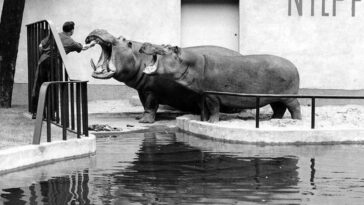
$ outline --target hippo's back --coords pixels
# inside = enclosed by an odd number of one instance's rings
[[[192,47],[187,47],[183,49],[187,49],[185,50],[190,51],[196,52],[200,54],[211,56],[241,56],[241,54],[239,52],[226,48],[218,46],[196,46]]]
[[[297,94],[299,87],[299,75],[296,67],[288,60],[277,56],[269,55],[245,55],[247,56],[233,57],[217,57],[205,56],[205,65],[204,88],[201,90],[216,90],[226,92],[251,93],[290,94]]]

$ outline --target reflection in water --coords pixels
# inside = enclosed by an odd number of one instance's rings
[[[165,202],[186,203],[206,202],[220,204],[223,202],[242,201],[254,201],[259,202],[263,200],[268,201],[274,200],[272,189],[282,193],[291,187],[297,185],[298,180],[297,167],[297,158],[287,158],[283,157],[277,158],[237,157],[232,156],[227,153],[212,153],[201,150],[177,141],[174,135],[167,139],[158,140],[155,133],[147,133],[144,138],[143,144],[137,154],[138,158],[124,171],[114,174],[116,184],[125,184],[122,191],[118,192],[124,197],[128,197],[122,194],[143,193],[149,196],[149,200],[157,200]],[[133,201],[140,201],[143,197],[135,197]]]
[[[88,185],[89,177],[88,170],[84,170],[68,176],[63,176],[52,178],[46,181],[41,181],[36,184],[32,184],[29,188],[25,189],[16,188],[4,189],[2,191],[1,197],[8,200],[4,200],[4,205],[22,204],[26,204],[27,201],[30,204],[50,204],[54,205],[75,204],[90,204],[90,200],[88,199],[89,189]]]
[[[64,163],[55,163],[51,169],[42,168],[40,174],[36,174],[36,169],[23,173],[31,173],[33,177],[40,175],[38,180],[18,188],[1,188],[1,184],[7,177],[8,183],[12,181],[11,176],[0,176],[0,204],[124,204],[236,204],[240,203],[261,204],[323,204],[330,203],[337,204],[348,203],[346,196],[350,197],[350,203],[355,205],[356,199],[360,202],[363,195],[364,179],[361,175],[364,162],[359,158],[352,159],[353,154],[364,154],[363,146],[263,146],[236,144],[214,141],[184,134],[163,132],[159,133],[131,134],[118,137],[98,139],[97,155],[91,164],[87,161],[72,161]],[[61,164],[61,169],[54,171],[57,164]],[[14,174],[13,179],[26,176]],[[340,190],[346,190],[345,195],[341,194]],[[53,174],[43,172],[50,169]],[[59,172],[66,167],[67,171]]]
[[[24,191],[22,189],[18,188],[9,188],[11,189],[2,190],[8,193],[5,193],[1,194],[1,197],[5,199],[9,200],[11,201],[7,202],[3,203],[6,205],[9,204],[26,204],[26,201],[20,199],[24,196]]]
[[[310,181],[312,186],[313,186],[315,185],[314,181],[316,169],[315,171],[315,159],[313,158],[311,158],[310,162],[311,160],[311,167],[310,165],[311,170],[311,174]]]

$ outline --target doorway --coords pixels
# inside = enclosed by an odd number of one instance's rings
[[[239,0],[182,0],[181,3],[181,43],[182,47],[202,45],[215,45],[225,47],[239,52]]]

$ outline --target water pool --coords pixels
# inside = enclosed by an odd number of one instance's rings
[[[151,132],[104,137],[97,140],[97,154],[93,157],[65,161],[7,174],[0,175],[0,203],[7,204],[362,204],[364,193],[364,145],[305,145],[299,146],[289,145],[263,146],[257,145],[237,144],[201,138],[181,132],[167,131],[163,132]]]

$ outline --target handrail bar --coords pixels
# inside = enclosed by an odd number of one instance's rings
[[[49,22],[47,23],[51,22],[51,21],[44,19],[42,20],[37,21],[30,23],[26,24],[26,26],[32,26],[30,25],[35,24],[43,22]]]
[[[253,97],[274,97],[285,98],[283,97],[290,98],[312,98],[312,97],[316,98],[327,99],[327,98],[334,99],[364,99],[364,96],[343,95],[306,95],[282,94],[252,94],[240,93],[224,92],[208,91],[203,92],[206,94],[229,95],[230,96]]]
[[[201,120],[205,119],[206,112],[205,111],[205,101],[206,95],[210,94],[215,95],[223,95],[227,96],[244,97],[252,97],[256,98],[256,103],[255,107],[256,111],[256,115],[255,119],[256,123],[256,128],[259,128],[259,114],[260,114],[259,110],[259,106],[260,98],[265,98],[263,97],[270,98],[310,98],[311,100],[311,129],[315,129],[315,115],[316,99],[364,99],[364,96],[344,95],[309,95],[287,94],[262,94],[240,93],[227,92],[209,91],[204,91],[202,95],[202,103],[201,116]]]

